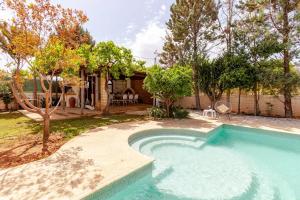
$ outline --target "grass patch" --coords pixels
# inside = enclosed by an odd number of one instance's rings
[[[124,122],[140,120],[144,119],[143,117],[135,115],[110,115],[112,116],[100,117],[84,117],[76,119],[72,119],[55,121],[51,121],[50,128],[52,134],[63,134],[64,138],[69,139],[82,133],[88,130],[107,125]],[[40,137],[42,133],[42,124],[34,121],[17,112],[13,113],[0,113],[0,144],[3,148],[3,144],[4,146],[11,145],[15,140],[19,140],[23,137],[26,141],[26,136],[31,136],[35,135]]]
[[[55,133],[63,133],[66,138],[71,138],[80,134],[88,130],[107,125],[119,123],[139,120],[144,119],[143,117],[135,115],[110,115],[112,116],[100,117],[84,117],[77,119],[72,119],[55,121],[51,122],[51,131]]]

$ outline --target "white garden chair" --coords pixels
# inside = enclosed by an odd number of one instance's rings
[[[134,97],[133,94],[130,94],[128,98],[128,102],[130,103],[134,103],[133,102]]]
[[[138,102],[139,96],[140,95],[136,94],[134,96],[134,101],[133,102],[137,104]]]
[[[122,100],[123,104],[124,105],[122,106],[127,105],[128,101],[128,95],[127,94],[123,94]]]

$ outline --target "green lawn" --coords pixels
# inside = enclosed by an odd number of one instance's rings
[[[63,120],[55,121],[51,121],[51,132],[54,134],[62,134],[65,139],[69,139],[75,136],[80,134],[85,131],[95,128],[111,124],[132,121],[145,119],[143,117],[134,115],[112,115],[105,117],[84,117],[77,119]],[[22,140],[26,138],[26,136],[31,136],[39,134],[41,135],[42,128],[41,124],[30,119],[17,112],[12,113],[0,113],[0,145],[7,145],[11,143],[17,139],[23,138]]]

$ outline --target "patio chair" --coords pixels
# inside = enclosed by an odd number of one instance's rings
[[[135,93],[133,102],[137,104],[138,102],[139,96],[140,95],[136,94]]]
[[[129,103],[133,103],[134,99],[133,101],[134,97],[133,94],[130,94],[128,97],[128,101]]]
[[[230,102],[220,101],[216,102],[216,103],[214,107],[218,114],[222,114],[227,116],[228,118],[229,119],[230,119],[231,107],[231,106]]]
[[[127,105],[128,101],[128,95],[127,94],[123,94],[122,100],[123,104],[124,105],[122,106]]]
[[[114,103],[113,99],[114,101],[114,95],[112,94],[110,95],[109,96],[109,101],[110,105],[113,105]]]

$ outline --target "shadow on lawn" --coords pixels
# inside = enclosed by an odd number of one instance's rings
[[[63,133],[64,137],[69,138],[71,138],[80,134],[84,132],[84,131],[96,129],[101,129],[102,126],[119,123],[126,122],[141,120],[142,116],[130,115],[109,115],[111,116],[91,117],[84,117],[76,119],[71,119],[58,121],[52,121],[50,127],[51,125],[51,131],[55,133]]]
[[[95,167],[93,160],[83,158],[79,156],[81,148],[73,148],[68,150],[62,150],[51,156],[43,160],[38,161],[34,163],[21,166],[17,168],[12,168],[2,171],[0,175],[0,196],[5,197],[11,197],[11,199],[47,199],[64,198],[69,199],[76,196],[71,192],[76,188],[82,191],[94,189],[103,178],[101,175],[100,170]],[[19,196],[15,196],[17,190]]]

